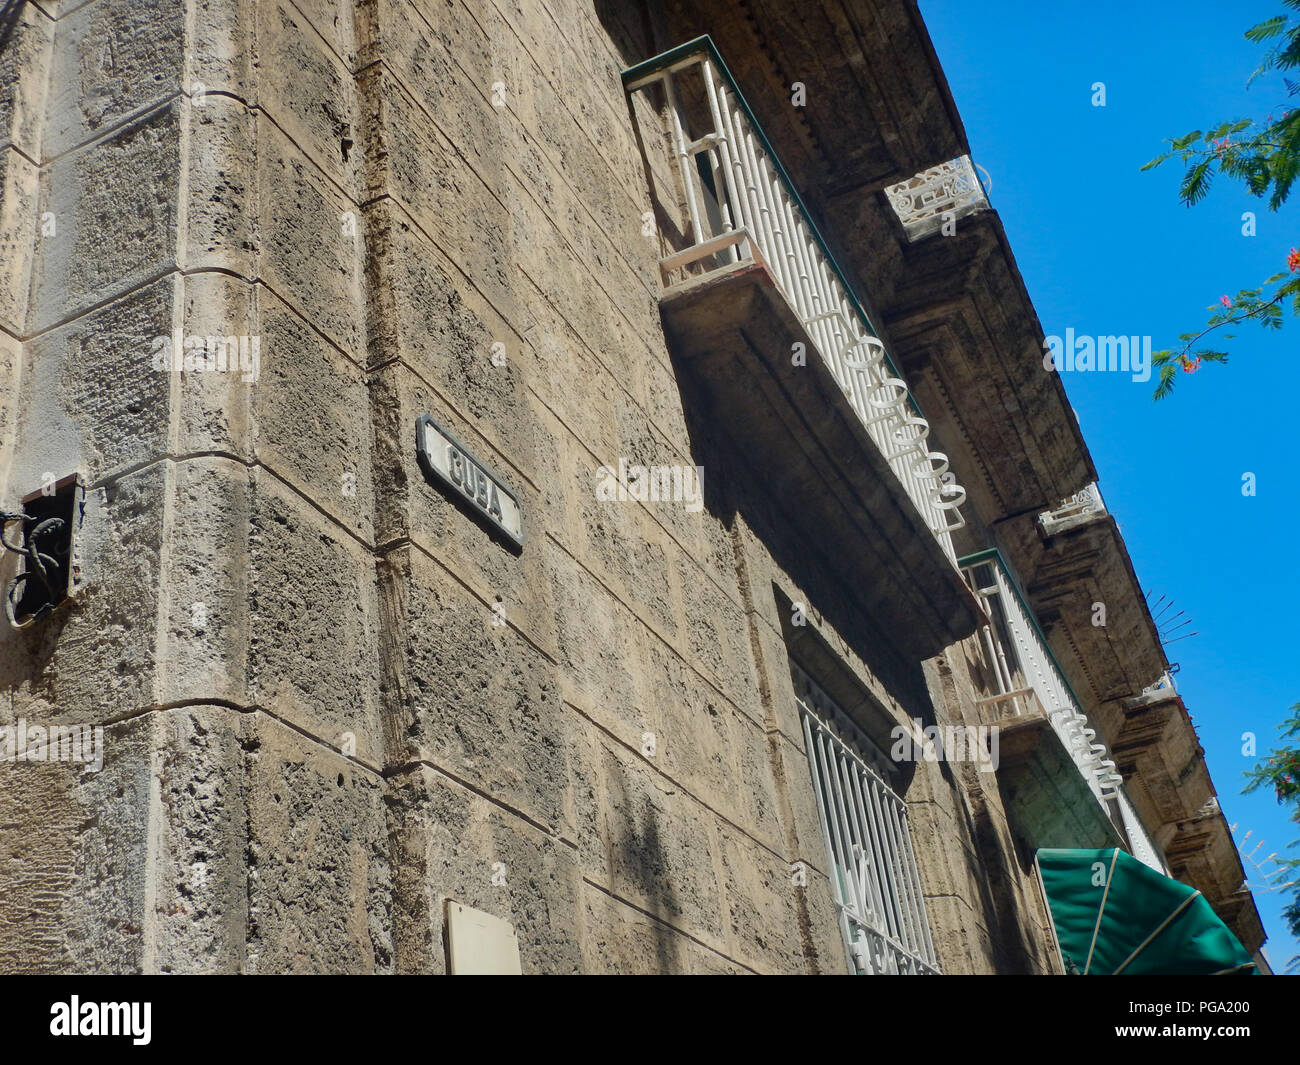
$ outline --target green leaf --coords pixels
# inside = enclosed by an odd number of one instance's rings
[[[1278,36],[1285,28],[1288,20],[1286,16],[1278,15],[1270,18],[1245,31],[1244,37],[1249,40],[1258,42]]]
[[[1158,401],[1168,397],[1174,388],[1177,369],[1175,365],[1171,363],[1160,366],[1159,380],[1157,388],[1153,391],[1153,400]]]
[[[1185,176],[1180,191],[1180,198],[1189,206],[1194,205],[1202,200],[1208,194],[1212,177],[1210,170],[1211,164],[1209,160],[1204,160],[1188,171]]]

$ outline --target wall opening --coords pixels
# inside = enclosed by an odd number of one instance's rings
[[[72,474],[51,482],[23,498],[20,512],[3,512],[4,549],[18,556],[17,570],[7,586],[6,609],[8,618],[13,628],[27,628],[68,600],[82,579],[76,543],[84,509],[84,488],[78,475]]]

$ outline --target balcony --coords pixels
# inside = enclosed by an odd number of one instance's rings
[[[975,592],[986,605],[988,623],[979,631],[985,670],[996,693],[979,701],[983,722],[1002,729],[1002,765],[1014,778],[1012,805],[1021,823],[1029,825],[1035,846],[1107,846],[1119,843],[1152,869],[1169,876],[1166,861],[1131,800],[1114,759],[1102,743],[1056,661],[1037,622],[995,548],[961,559],[961,566]],[[1051,751],[1044,751],[1044,721],[1078,772],[1062,777],[1059,758]],[[1088,788],[1074,787],[1084,802],[1073,802],[1071,784],[1080,781]],[[1113,800],[1116,817],[1112,817],[1106,800]],[[1115,821],[1122,826],[1124,839],[1120,840]],[[1050,791],[1041,785],[1052,776]],[[1035,773],[1041,780],[1024,784]]]
[[[927,169],[904,181],[885,188],[886,197],[903,227],[909,241],[913,242],[954,224],[958,219],[989,207],[984,191],[969,157],[965,155]]]
[[[1055,509],[1040,513],[1038,519],[1044,533],[1049,536],[1061,531],[1105,515],[1107,511],[1097,484],[1093,482],[1064,500]]]
[[[994,694],[977,701],[982,722],[999,729],[1001,754],[998,775],[1017,835],[1031,847],[1092,847],[1125,846],[1152,868],[1162,868],[1158,854],[1122,787],[1124,780],[1062,672],[1036,620],[995,548],[959,560],[973,591],[985,603],[986,621],[979,633],[985,688]]]
[[[1117,797],[1123,781],[1104,744],[1097,742],[1097,735],[1060,669],[1038,625],[995,549],[962,558],[961,565],[973,591],[985,603],[990,622],[981,629],[981,640],[996,693],[981,701],[988,723],[1025,716],[1044,715],[1064,745],[1098,804]]]
[[[952,533],[964,525],[959,508],[966,499],[915,400],[708,36],[701,37],[623,72],[628,94],[653,93],[665,129],[640,131],[644,142],[665,137],[679,203],[658,203],[661,234],[669,248],[659,261],[664,287],[660,309],[674,357],[685,361],[705,394],[707,410],[763,474],[792,519],[820,542],[854,546],[835,553],[865,608],[883,615],[902,648],[926,658],[973,631],[980,611],[958,574]]]

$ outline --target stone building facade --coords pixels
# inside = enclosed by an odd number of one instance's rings
[[[1251,952],[1264,938],[1193,729],[1059,378],[1042,367],[1043,336],[998,218],[974,180],[961,123],[913,0],[444,0],[5,0],[0,25],[0,476],[9,542],[21,547],[43,513],[63,515],[45,556],[64,565],[43,609],[31,551],[6,553],[16,621],[0,637],[1,725],[102,735],[102,768],[55,757],[0,760],[0,971],[415,973],[473,967],[475,951],[530,972],[1060,972],[1032,855],[1038,846],[1119,846],[1202,890]],[[927,759],[922,730],[978,740],[961,758]]]

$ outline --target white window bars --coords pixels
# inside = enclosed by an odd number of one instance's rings
[[[984,626],[981,635],[999,693],[985,703],[1010,703],[1010,716],[1020,715],[1036,701],[1063,742],[1099,802],[1117,797],[1123,780],[1105,745],[1097,740],[1097,734],[1060,670],[1036,622],[995,551],[988,551],[961,559],[959,564],[973,592],[983,601],[994,626]],[[1011,642],[1011,655],[1007,654],[999,633],[1004,632]]]
[[[958,509],[966,499],[965,489],[955,483],[946,454],[930,448],[930,428],[878,337],[711,42],[705,36],[624,72],[627,92],[663,85],[674,152],[687,203],[691,245],[659,260],[666,285],[674,272],[702,268],[705,273],[742,260],[761,261],[769,269],[868,432],[950,560],[956,562],[951,533],[965,524]],[[700,83],[687,78],[698,70]]]
[[[827,852],[832,864],[831,879],[852,973],[930,975],[939,973],[909,830],[907,805],[885,781],[894,768],[829,697],[794,662],[790,662]]]
[[[986,196],[969,157],[964,155],[925,170],[902,182],[886,187],[885,194],[903,226],[911,242],[941,229],[946,221],[952,221],[988,207]]]

